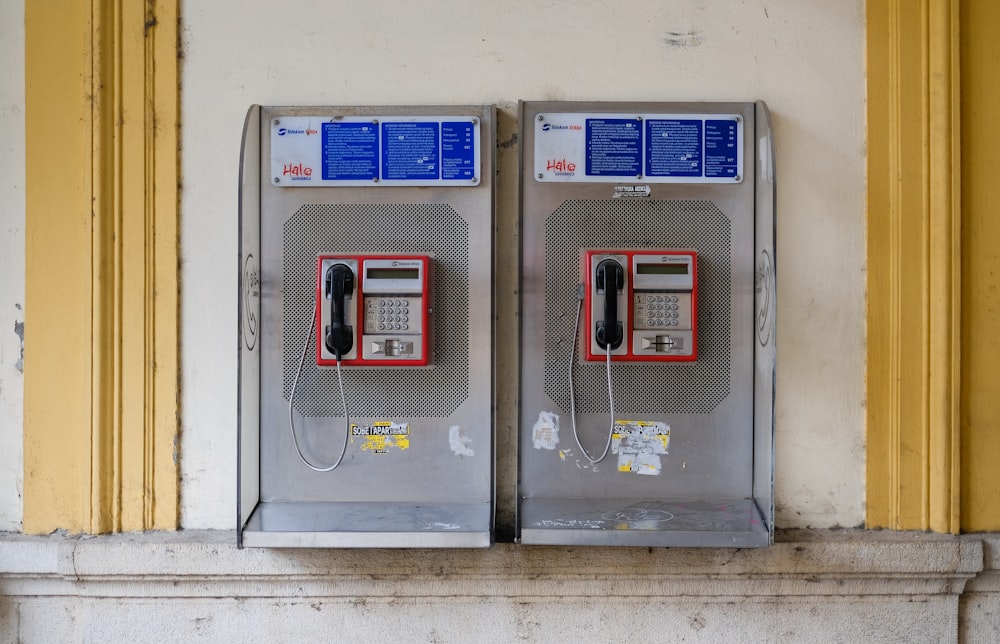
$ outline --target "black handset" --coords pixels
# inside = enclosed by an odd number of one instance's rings
[[[345,323],[345,297],[354,293],[354,273],[347,264],[338,263],[331,266],[327,271],[325,277],[325,296],[330,299],[330,324],[325,329],[325,341],[327,350],[335,355],[337,360],[341,360],[343,355],[351,351],[354,339],[352,326]]]
[[[613,350],[618,348],[621,344],[623,339],[623,324],[618,318],[618,294],[624,287],[624,269],[618,261],[609,258],[601,261],[596,268],[595,285],[598,293],[604,293],[603,319],[596,322],[596,339],[598,346],[602,349],[606,349],[609,343]]]

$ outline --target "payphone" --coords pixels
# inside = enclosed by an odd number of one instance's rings
[[[317,343],[317,366],[333,366],[339,361],[346,366],[390,367],[395,366],[428,366],[430,358],[430,287],[431,258],[427,256],[396,255],[390,256],[344,256],[322,254],[317,259],[316,301],[317,335],[324,340]]]
[[[492,106],[251,107],[245,123],[240,179],[240,354],[237,536],[240,547],[486,547],[493,541],[492,351],[495,110]]]
[[[518,510],[518,537],[527,544],[754,547],[769,545],[773,536],[774,236],[774,181],[771,128],[764,103],[521,102],[521,312],[522,334]]]
[[[668,249],[630,250],[589,250],[584,253],[584,267],[586,271],[585,308],[588,328],[586,360],[603,359],[604,354],[610,353],[612,361],[689,362],[697,359],[697,255],[695,251]]]

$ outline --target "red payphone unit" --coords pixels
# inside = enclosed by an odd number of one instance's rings
[[[589,250],[584,252],[583,263],[585,278],[584,303],[586,338],[583,355],[587,361],[603,361],[609,353],[611,362],[694,362],[697,358],[697,304],[698,300],[697,255],[695,251],[670,249],[652,250],[634,250]]]

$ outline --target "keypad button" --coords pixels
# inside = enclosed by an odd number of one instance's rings
[[[403,306],[408,306],[409,304],[408,300],[405,300],[405,299],[401,301]]]
[[[402,330],[406,330],[408,329],[408,325],[405,323],[404,322],[401,326]]]

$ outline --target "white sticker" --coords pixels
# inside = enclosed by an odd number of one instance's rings
[[[612,198],[633,197],[649,197],[651,194],[651,187],[648,185],[618,185],[614,187]]]
[[[624,421],[620,420],[615,422],[615,427],[612,437],[612,453],[618,454],[618,471],[649,475],[659,475],[662,470],[660,454],[668,454],[670,435],[670,427],[665,423],[657,421]]]
[[[449,430],[449,442],[451,449],[456,456],[474,456],[474,452],[469,446],[471,443],[471,439],[464,430],[457,425],[452,425]]]
[[[559,442],[559,416],[551,412],[541,411],[532,430],[532,438],[534,449],[555,450]]]

